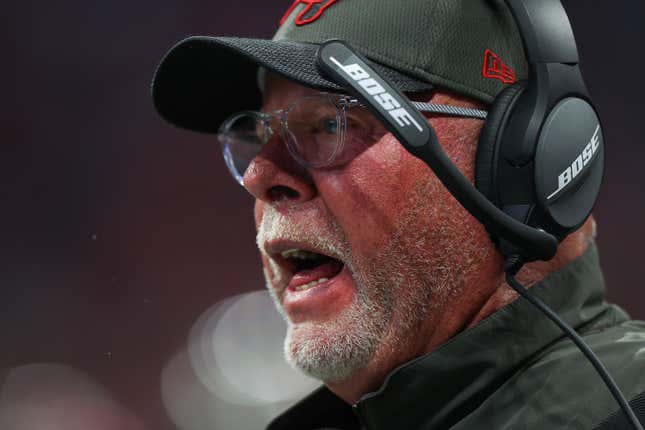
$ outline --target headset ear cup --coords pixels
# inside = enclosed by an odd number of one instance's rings
[[[478,143],[476,155],[475,174],[475,185],[478,190],[483,193],[486,198],[495,204],[499,205],[498,193],[496,180],[497,162],[501,141],[506,122],[513,107],[516,101],[524,90],[525,86],[523,82],[519,82],[502,90],[495,99],[489,110],[486,121],[481,131]]]

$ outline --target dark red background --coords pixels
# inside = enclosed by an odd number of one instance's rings
[[[162,122],[152,108],[148,85],[157,62],[175,41],[192,34],[207,34],[270,37],[291,0],[199,1],[162,0],[91,2],[39,2],[29,0],[3,4],[0,71],[3,90],[0,105],[0,319],[0,368],[36,362],[63,362],[88,371],[155,429],[172,428],[162,409],[159,391],[159,370],[181,344],[196,317],[213,303],[232,294],[264,288],[255,247],[250,197],[228,176],[213,138],[180,131]],[[628,309],[636,317],[645,319],[645,293],[642,287],[645,202],[642,177],[645,148],[642,142],[645,91],[642,84],[645,3],[630,1],[599,2],[565,1],[578,40],[585,77],[603,118],[607,143],[607,176],[597,209],[598,239],[611,299]]]

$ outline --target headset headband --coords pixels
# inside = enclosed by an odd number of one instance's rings
[[[528,62],[533,64],[538,63],[558,63],[575,64],[579,62],[578,52],[571,24],[560,0],[506,0],[518,26],[525,45]]]

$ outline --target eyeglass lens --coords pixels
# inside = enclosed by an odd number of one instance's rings
[[[268,139],[268,133],[270,133],[259,116],[249,112],[238,114],[230,118],[223,126],[218,135],[218,138],[221,144],[226,164],[237,181],[241,183],[244,173],[252,161],[258,154],[263,145]]]
[[[311,97],[303,99],[291,107],[287,113],[287,125],[286,129],[289,133],[285,140],[296,157],[303,165],[311,167],[319,167],[330,163],[340,148],[340,134],[343,129],[343,113],[332,98],[323,96],[324,97]]]
[[[242,179],[246,170],[272,136],[276,134],[282,138],[292,156],[305,167],[319,167],[330,164],[341,148],[344,131],[344,110],[338,103],[338,96],[318,95],[303,98],[290,105],[288,109],[271,114],[264,114],[256,112],[243,112],[230,117],[221,127],[218,135],[227,165],[238,182],[242,183]],[[281,119],[275,121],[277,115]]]

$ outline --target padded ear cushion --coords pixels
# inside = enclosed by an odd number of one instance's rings
[[[478,190],[484,194],[487,199],[497,205],[499,201],[497,194],[496,174],[497,168],[497,161],[499,153],[501,139],[505,125],[514,104],[524,90],[525,86],[523,82],[519,82],[502,90],[495,99],[488,112],[487,118],[480,134],[476,153],[475,176],[475,185]]]

